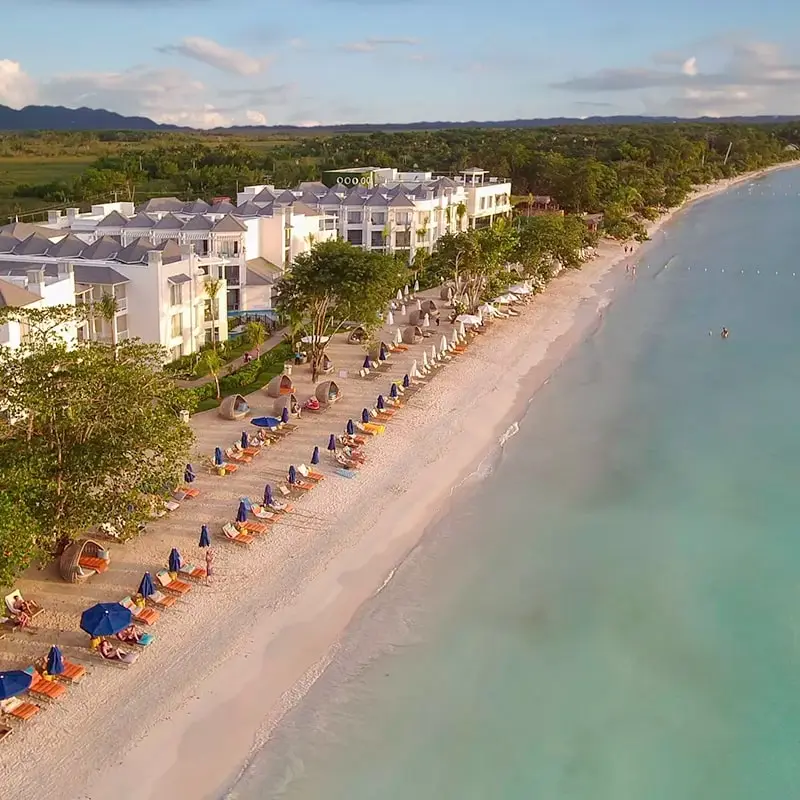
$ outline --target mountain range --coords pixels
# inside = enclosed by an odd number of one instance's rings
[[[800,120],[799,115],[743,116],[719,118],[705,117],[694,118],[633,116],[596,116],[580,118],[565,117],[490,121],[437,121],[405,123],[346,124],[310,127],[285,125],[271,126],[236,126],[217,130],[240,134],[309,132],[326,133],[362,133],[413,130],[435,130],[461,128],[529,128],[571,125],[615,125],[657,123],[664,124],[683,122],[724,122],[757,124],[780,123]],[[193,129],[158,123],[145,117],[123,115],[103,109],[78,108],[72,109],[60,106],[27,106],[18,110],[0,104],[0,131],[19,131],[42,130],[65,131],[91,130],[189,131]]]

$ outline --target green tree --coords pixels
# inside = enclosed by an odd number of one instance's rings
[[[110,331],[112,348],[114,353],[116,352],[118,341],[116,322],[115,318],[118,310],[118,304],[115,298],[111,295],[104,292],[100,301],[94,304],[93,314],[99,317],[108,323]]]
[[[376,252],[368,252],[342,241],[330,241],[317,244],[313,249],[298,256],[277,287],[277,309],[285,317],[302,319],[305,331],[310,338],[309,351],[313,381],[317,380],[327,344],[326,338],[338,332],[347,321],[358,321],[369,332],[380,324],[381,316],[397,287],[405,282],[408,273],[392,257]]]
[[[220,374],[224,363],[218,352],[213,349],[203,351],[203,354],[198,363],[198,367],[205,370],[210,374],[214,380],[217,400],[221,400]]]
[[[47,553],[47,542],[41,542],[41,530],[34,516],[17,492],[0,490],[0,585],[9,586],[16,576],[29,566],[35,559]],[[10,485],[11,480],[15,480],[14,486],[19,486],[20,475],[15,474],[16,470],[8,467],[0,470],[6,483]]]
[[[244,335],[248,345],[255,348],[258,356],[260,354],[260,349],[266,339],[266,331],[263,324],[257,321],[250,321],[245,327]]]
[[[209,277],[205,279],[204,285],[205,295],[209,298],[210,314],[212,323],[211,340],[212,348],[216,351],[217,343],[218,297],[222,284],[221,279]]]
[[[25,345],[15,350],[0,347],[0,406],[5,411],[0,423],[0,486],[14,486],[22,508],[26,508],[33,531],[42,531],[38,544],[30,549],[53,553],[94,525],[113,520],[133,524],[147,516],[150,493],[162,494],[177,484],[194,439],[190,428],[181,422],[178,413],[185,399],[161,369],[166,355],[162,348],[130,339],[114,346],[100,342],[79,342],[70,347],[53,327],[31,326]],[[24,321],[27,311],[17,308],[12,314]]]

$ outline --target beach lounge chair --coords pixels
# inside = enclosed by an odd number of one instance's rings
[[[7,714],[21,720],[29,720],[40,711],[40,706],[26,701],[16,696],[0,701],[0,712]]]
[[[174,499],[165,500],[163,505],[167,512],[177,511],[180,507],[180,503]]]
[[[306,464],[301,464],[298,468],[298,473],[307,479],[313,481],[317,483],[324,480],[325,476],[321,473],[311,470]]]
[[[28,690],[33,695],[50,700],[56,700],[62,697],[67,691],[66,686],[55,681],[45,679],[34,667],[30,667],[24,671],[32,675],[32,683]]]
[[[145,600],[160,608],[170,608],[174,606],[177,601],[176,597],[171,595],[167,595],[156,589],[152,594],[146,596]]]
[[[200,495],[200,490],[186,486],[179,486],[172,495],[175,500],[181,501],[185,499],[194,499]]]
[[[229,540],[241,545],[250,545],[254,540],[253,536],[239,531],[234,527],[232,523],[227,523],[222,530],[225,537]]]
[[[111,656],[104,656],[99,649],[95,651],[96,655],[106,663],[128,667],[132,665],[138,660],[140,653],[136,652],[131,652],[119,651],[115,646],[115,655]]]
[[[186,577],[193,580],[198,580],[205,579],[207,576],[205,568],[191,563],[184,563],[179,571],[179,575]]]
[[[142,624],[149,625],[155,624],[160,617],[160,612],[152,608],[143,607],[134,603],[131,596],[126,596],[119,603],[129,610],[136,621]]]
[[[13,590],[10,594],[6,595],[5,600],[6,607],[10,617],[15,620],[20,612],[15,608],[15,604],[19,601],[26,602],[19,590]],[[29,617],[31,621],[44,610],[34,601],[27,601],[27,605],[30,610]]]
[[[243,452],[238,452],[232,447],[225,449],[225,456],[235,463],[244,464],[248,464],[252,462],[252,457],[244,454]]]
[[[86,674],[86,668],[82,665],[71,662],[66,659],[62,659],[62,671],[59,675],[52,676],[56,679],[69,683],[78,683]],[[46,666],[46,657],[41,663]]]
[[[238,523],[237,528],[241,531],[251,534],[264,534],[268,532],[272,522],[257,522],[248,520],[242,523]]]
[[[235,473],[238,469],[238,465],[230,463],[224,462],[221,464],[216,464],[212,456],[208,462],[211,471],[221,476],[224,476]]]
[[[251,511],[257,519],[274,521],[274,518],[278,510],[272,510],[264,506],[256,504],[256,505],[251,504]]]
[[[124,632],[117,633],[115,638],[127,645],[134,647],[138,647],[142,648],[147,647],[155,641],[155,637],[154,634],[143,632],[137,630],[138,637],[138,641],[130,641],[124,637]]]
[[[0,741],[4,740],[5,738],[9,736],[13,733],[13,729],[0,725]]]
[[[376,423],[357,423],[356,426],[357,430],[372,436],[385,434],[385,425]]]
[[[169,572],[166,570],[161,570],[156,573],[156,577],[161,586],[167,591],[181,596],[189,592],[192,588],[191,584],[186,583],[177,579],[172,579]]]

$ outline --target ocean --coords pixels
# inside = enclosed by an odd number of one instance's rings
[[[800,796],[800,692],[796,692],[800,643],[800,169],[773,174],[700,203],[674,219],[640,255],[636,278],[623,281],[591,333],[531,400],[514,436],[498,451],[486,475],[462,488],[451,512],[431,529],[387,585],[360,611],[331,666],[253,759],[228,795],[239,800],[705,800],[783,800]]]

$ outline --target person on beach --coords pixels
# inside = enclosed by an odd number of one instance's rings
[[[112,646],[106,639],[101,639],[98,650],[101,656],[106,659],[122,661],[128,655],[121,650]]]
[[[206,583],[211,582],[211,578],[213,577],[214,566],[213,568],[214,556],[214,552],[212,547],[208,547],[205,554],[206,570]]]
[[[635,264],[631,266],[631,274],[634,279],[636,276],[636,266]]]
[[[721,332],[721,338],[723,339],[727,339],[729,335],[729,330],[725,327],[724,326]]]
[[[140,644],[142,637],[141,633],[136,629],[134,625],[130,625],[129,627],[118,633],[116,635],[119,640],[123,642],[135,644]]]

